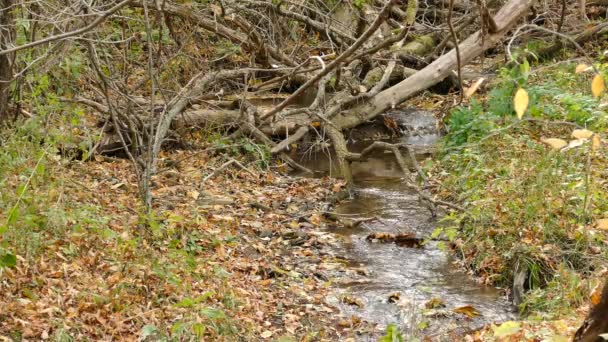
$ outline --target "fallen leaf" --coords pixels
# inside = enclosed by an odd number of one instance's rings
[[[425,303],[425,308],[429,309],[433,309],[443,307],[445,307],[445,303],[444,302],[441,298],[435,297]]]
[[[521,88],[519,88],[516,93],[513,99],[514,108],[516,112],[518,118],[521,119],[523,116],[528,106],[529,102],[529,98],[527,93],[525,89]]]
[[[188,191],[187,194],[189,197],[195,200],[197,200],[199,198],[200,194],[201,193],[195,190],[191,190],[193,191]]]
[[[470,305],[466,305],[466,306],[459,307],[454,309],[453,311],[457,313],[463,314],[469,318],[473,318],[477,316],[480,316],[480,314],[474,307]]]
[[[592,93],[594,97],[598,97],[603,93],[605,89],[605,84],[604,79],[601,74],[597,74],[592,81],[591,87]]]
[[[465,98],[469,98],[478,90],[481,85],[485,80],[484,78],[479,78],[472,86],[466,89],[465,88],[464,94]]]
[[[541,138],[541,142],[545,143],[546,144],[555,149],[561,149],[567,146],[568,146],[568,142],[562,139],[556,138]]]
[[[576,139],[569,142],[567,148],[564,149],[570,149],[582,146],[588,139]]]
[[[581,73],[586,71],[594,69],[592,67],[585,64],[580,64],[576,66],[575,73]]]
[[[494,337],[499,338],[501,338],[511,336],[517,333],[521,330],[521,323],[512,321],[503,322],[500,326],[493,328],[494,332]]]
[[[591,138],[594,134],[595,133],[587,129],[576,129],[572,131],[571,135],[573,138],[580,139],[587,139]]]
[[[263,332],[262,332],[260,336],[263,338],[270,338],[273,334],[273,332],[268,330],[267,330]]]
[[[359,299],[354,297],[348,296],[347,295],[341,298],[343,299],[341,300],[344,304],[357,306],[357,307],[361,308],[365,307],[364,306],[363,302]]]
[[[603,230],[608,230],[608,218],[603,218],[605,219],[598,219],[596,223],[597,228]]]

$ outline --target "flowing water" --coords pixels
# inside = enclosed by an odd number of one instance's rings
[[[353,163],[353,173],[356,184],[354,198],[342,202],[336,210],[345,219],[377,218],[350,228],[342,228],[331,230],[343,240],[335,252],[337,256],[347,261],[348,268],[337,276],[336,290],[328,301],[339,308],[344,317],[356,316],[376,326],[374,330],[359,336],[360,341],[375,341],[387,324],[397,324],[410,341],[413,336],[426,337],[440,341],[454,341],[465,332],[479,328],[485,324],[513,319],[515,315],[512,308],[501,291],[477,283],[450,259],[449,254],[439,248],[440,242],[431,242],[420,248],[401,247],[393,243],[370,242],[365,238],[372,233],[411,233],[419,237],[428,237],[439,224],[419,201],[417,195],[406,188],[400,180],[401,172],[393,156],[388,154],[380,154],[361,163]],[[328,158],[318,153],[305,163],[318,171],[335,172]],[[437,137],[421,136],[400,139],[417,146],[432,143]],[[454,310],[463,307],[460,311],[479,314],[472,317]]]

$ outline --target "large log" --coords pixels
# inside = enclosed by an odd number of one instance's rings
[[[448,53],[442,56],[426,67],[403,81],[381,92],[362,104],[352,108],[347,112],[342,112],[332,120],[336,126],[342,129],[352,128],[372,118],[401,103],[422,91],[427,89],[448,77],[453,70],[457,69],[457,58],[455,48]],[[494,18],[498,28],[497,32],[486,34],[483,38],[480,30],[459,44],[461,64],[465,65],[481,54],[487,49],[497,44],[520,18],[526,13],[532,4],[533,0],[512,0],[503,6]]]

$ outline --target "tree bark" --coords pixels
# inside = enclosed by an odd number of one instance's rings
[[[10,88],[12,76],[12,62],[13,54],[0,55],[0,122],[6,121],[9,117]],[[15,0],[0,0],[0,5],[1,9],[0,16],[0,50],[4,50],[10,46],[14,36],[14,28],[12,11]]]
[[[591,310],[590,314],[576,333],[573,342],[601,342],[606,340],[598,335],[608,334],[608,281],[602,291],[600,302]]]

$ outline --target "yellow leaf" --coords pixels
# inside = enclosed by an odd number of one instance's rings
[[[591,67],[585,64],[580,64],[576,66],[575,73],[581,73],[586,71],[590,69],[588,68],[592,68]]]
[[[466,305],[466,306],[459,307],[454,309],[453,311],[457,313],[459,313],[465,315],[470,318],[473,318],[480,315],[480,314],[474,307],[470,305]]]
[[[541,142],[545,143],[546,144],[555,149],[561,149],[568,145],[568,141],[567,143],[565,140],[557,138],[541,138]]]
[[[596,75],[592,81],[591,87],[592,93],[594,97],[598,97],[604,92],[605,88],[605,83],[603,77],[599,74],[597,75]]]
[[[598,135],[593,135],[592,142],[592,151],[597,151],[601,146],[601,141]]]
[[[577,139],[588,139],[592,137],[594,133],[592,131],[585,129],[576,129],[572,132],[571,136]]]
[[[529,102],[529,98],[527,93],[525,89],[521,88],[519,88],[516,93],[513,99],[514,108],[516,112],[518,118],[521,119],[523,116],[528,106]]]
[[[603,218],[605,219],[601,219],[597,220],[596,225],[597,223],[597,228],[603,230],[608,230],[608,218]]]
[[[503,323],[499,326],[493,328],[494,332],[494,337],[498,338],[502,338],[506,337],[511,336],[520,332],[521,328],[521,323],[512,321],[508,321]]]

